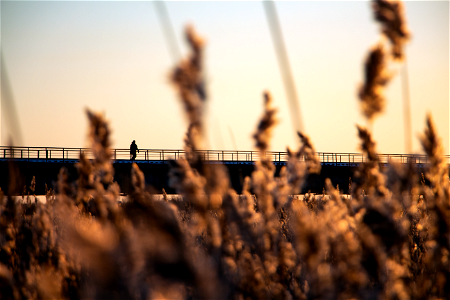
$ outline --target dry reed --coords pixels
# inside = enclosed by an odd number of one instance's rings
[[[390,41],[392,45],[392,54],[395,60],[402,60],[404,56],[403,46],[407,42],[411,35],[407,27],[404,12],[403,2],[399,1],[377,0],[372,2],[373,9],[375,15],[375,19],[381,23],[383,33]]]
[[[77,165],[79,177],[75,187],[67,183],[67,170],[61,169],[55,194],[49,191],[47,203],[20,203],[0,192],[0,295],[2,299],[163,299],[425,299],[444,299],[450,294],[450,210],[448,168],[442,157],[442,147],[430,117],[421,142],[431,162],[425,174],[430,183],[421,182],[411,164],[403,166],[392,164],[386,175],[381,172],[374,142],[368,130],[358,126],[362,150],[367,160],[360,168],[352,187],[353,198],[343,197],[330,181],[326,179],[324,195],[306,194],[302,200],[292,195],[298,193],[307,175],[321,169],[310,139],[299,132],[302,145],[296,153],[290,150],[287,165],[276,178],[274,165],[264,153],[269,148],[271,127],[275,124],[275,109],[270,107],[270,95],[265,93],[265,110],[254,135],[256,147],[261,153],[251,177],[245,178],[243,191],[239,195],[230,186],[228,176],[223,166],[211,166],[197,158],[174,161],[170,173],[170,184],[182,196],[182,200],[171,200],[165,193],[163,201],[156,200],[146,189],[144,175],[136,163],[131,165],[132,190],[126,202],[118,206],[119,187],[113,180],[113,169],[111,165],[109,127],[102,115],[88,112],[90,140],[95,159],[89,160],[82,154]],[[197,87],[202,43],[189,29],[186,34],[195,54],[176,71],[176,83],[190,120],[190,127],[201,127],[198,102],[204,100]],[[192,156],[201,142],[200,134],[196,138],[188,137]]]

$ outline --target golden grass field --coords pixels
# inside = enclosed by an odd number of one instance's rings
[[[243,191],[239,194],[230,187],[228,175],[222,165],[204,164],[195,151],[201,148],[204,129],[202,121],[203,106],[202,51],[205,44],[192,27],[187,27],[186,36],[192,51],[190,56],[172,71],[173,87],[178,91],[190,123],[185,140],[186,157],[174,162],[170,174],[170,184],[183,199],[174,202],[165,195],[158,201],[146,190],[144,175],[136,164],[132,165],[132,191],[128,196],[128,201],[119,203],[120,189],[114,178],[111,156],[109,125],[101,114],[87,111],[90,131],[88,137],[95,159],[89,160],[82,156],[77,166],[79,176],[75,186],[67,183],[67,170],[61,169],[54,192],[49,191],[46,203],[20,203],[3,190],[0,198],[0,299],[321,299],[448,299],[450,292],[450,188],[447,164],[443,158],[442,146],[431,117],[427,118],[421,141],[430,163],[422,178],[416,175],[413,164],[391,164],[387,172],[382,173],[379,168],[375,143],[368,128],[358,126],[361,149],[367,159],[354,175],[349,196],[341,195],[328,179],[325,188],[326,198],[305,196],[300,198],[290,196],[298,194],[307,175],[320,172],[320,163],[315,155],[313,143],[304,133],[298,133],[301,145],[297,150],[289,150],[289,160],[278,177],[274,176],[275,166],[264,154],[270,145],[271,129],[276,123],[276,109],[272,108],[270,93],[264,92],[264,113],[258,122],[254,135],[255,145],[263,157],[256,164],[251,177],[246,177]],[[385,66],[403,60],[402,46],[408,39],[409,33],[402,21],[401,2],[374,1],[374,12],[383,29],[384,41],[370,50],[365,67],[366,75],[359,91],[363,114],[371,121],[383,108],[383,88],[390,79],[385,72]],[[33,181],[28,188],[31,195],[35,192]]]

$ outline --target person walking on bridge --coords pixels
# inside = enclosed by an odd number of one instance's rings
[[[135,140],[133,140],[130,146],[130,156],[132,156],[131,159],[133,162],[136,158],[136,150],[139,154],[139,150],[137,144],[136,145]]]

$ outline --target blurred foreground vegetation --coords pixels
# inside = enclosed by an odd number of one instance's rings
[[[132,190],[126,202],[119,202],[119,187],[114,181],[108,124],[101,115],[87,111],[90,131],[88,136],[95,158],[91,161],[82,156],[76,166],[79,176],[75,185],[69,184],[67,170],[61,169],[54,192],[49,189],[47,203],[35,202],[19,203],[10,195],[0,195],[0,299],[9,299],[319,299],[444,299],[450,296],[450,188],[447,164],[443,158],[442,147],[430,116],[420,141],[431,162],[421,179],[417,174],[413,164],[391,165],[385,174],[380,171],[374,142],[368,129],[358,126],[362,150],[367,159],[354,175],[349,197],[341,195],[328,179],[324,188],[327,198],[307,195],[300,199],[292,196],[298,194],[308,174],[320,172],[320,163],[315,156],[312,142],[304,133],[298,133],[302,145],[295,151],[288,149],[289,160],[278,177],[274,176],[275,166],[264,154],[269,146],[271,129],[276,123],[276,110],[271,107],[270,93],[264,93],[265,109],[254,134],[255,144],[261,156],[240,195],[230,187],[230,180],[224,166],[204,164],[194,151],[201,148],[203,132],[202,116],[205,94],[202,76],[202,58],[203,40],[189,27],[186,36],[192,50],[191,56],[175,68],[171,78],[185,108],[189,125],[185,141],[186,158],[171,162],[170,185],[182,196],[182,200],[172,201],[164,194],[162,200],[157,200],[148,192],[143,174],[135,163],[131,166]],[[382,108],[381,88],[386,84],[383,69],[383,52],[381,46],[373,49],[367,58],[365,82],[360,91],[363,110],[369,120]],[[393,30],[397,23],[393,22],[385,33],[393,44],[393,58],[401,59],[402,31]],[[379,5],[377,20],[384,22],[382,10],[386,8],[386,1],[373,1]],[[35,187],[33,181],[28,189],[32,195]],[[10,183],[17,179],[12,171]]]

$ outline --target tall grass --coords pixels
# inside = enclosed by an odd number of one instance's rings
[[[182,200],[156,200],[146,189],[144,175],[135,163],[131,167],[132,189],[127,202],[118,203],[119,187],[113,180],[114,170],[111,163],[109,125],[102,115],[88,111],[89,139],[95,158],[92,162],[81,156],[78,165],[79,177],[75,187],[67,183],[67,170],[61,169],[54,195],[49,191],[46,203],[18,203],[10,196],[0,196],[0,299],[216,299],[220,298],[243,299],[434,299],[447,298],[450,293],[450,191],[448,167],[442,157],[442,147],[432,120],[429,116],[421,142],[431,162],[425,174],[429,184],[417,177],[413,164],[393,165],[383,174],[378,164],[375,142],[368,129],[357,127],[362,150],[369,159],[360,166],[351,187],[351,197],[343,197],[328,179],[325,188],[326,197],[305,196],[301,199],[291,196],[298,193],[307,175],[320,170],[320,162],[316,159],[312,142],[305,134],[299,133],[301,145],[297,151],[288,150],[290,158],[278,177],[274,176],[275,168],[270,159],[261,155],[251,176],[246,178],[243,191],[239,194],[231,188],[226,170],[223,166],[206,164],[194,152],[200,148],[203,133],[202,108],[206,100],[201,71],[201,50],[204,44],[192,28],[188,28],[187,39],[193,51],[189,59],[182,62],[173,72],[173,82],[185,107],[190,125],[186,135],[187,157],[171,163],[170,184],[182,196]],[[271,129],[276,123],[276,110],[271,107],[270,94],[264,93],[265,110],[254,134],[256,148],[263,153],[270,145]]]

